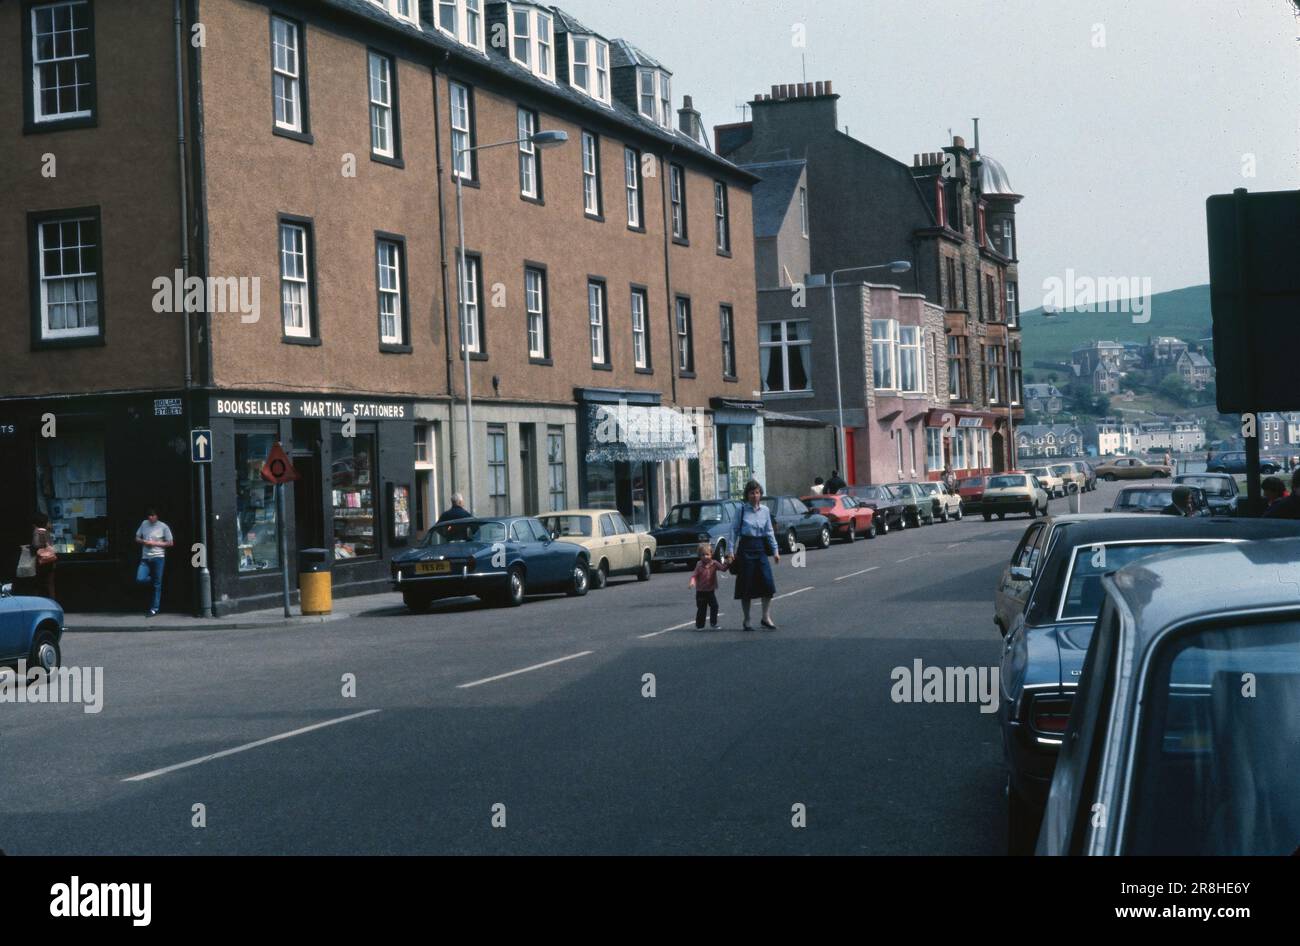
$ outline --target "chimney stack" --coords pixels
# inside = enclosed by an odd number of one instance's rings
[[[702,143],[703,137],[703,128],[700,114],[693,106],[692,96],[686,95],[683,99],[683,107],[678,110],[679,122],[679,130],[690,137],[698,143]]]

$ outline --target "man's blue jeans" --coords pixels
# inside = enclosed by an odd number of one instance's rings
[[[142,558],[137,575],[137,583],[146,584],[152,583],[153,593],[150,610],[156,611],[160,610],[161,594],[165,562],[165,557]]]

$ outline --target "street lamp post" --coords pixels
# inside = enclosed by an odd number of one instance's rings
[[[468,274],[465,259],[465,238],[463,204],[463,175],[460,170],[461,158],[474,152],[529,141],[537,148],[545,148],[562,144],[568,140],[567,132],[560,130],[548,130],[510,140],[453,150],[452,173],[456,180],[456,200],[458,235],[458,268],[457,289],[460,321],[461,352],[464,365],[466,448],[469,510],[475,509],[472,387],[468,344],[469,332],[467,300]]]
[[[835,290],[835,277],[842,273],[879,269],[888,269],[893,273],[905,273],[911,270],[911,262],[904,260],[897,260],[889,263],[850,267],[833,270],[830,275],[830,287],[833,335],[833,345],[835,353],[835,364],[840,462],[848,473],[846,428],[844,422],[838,334],[837,309]]]

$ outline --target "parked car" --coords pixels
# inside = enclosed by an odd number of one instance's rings
[[[853,497],[859,504],[872,509],[875,515],[874,521],[879,534],[884,535],[892,529],[906,529],[907,519],[903,503],[887,486],[864,484],[849,486],[844,492]]]
[[[983,496],[987,483],[988,477],[982,476],[964,478],[958,482],[957,487],[963,510],[967,514],[979,512],[981,508]]]
[[[701,542],[711,542],[716,558],[721,559],[727,554],[741,503],[735,500],[710,500],[681,503],[674,505],[657,529],[651,530],[650,534],[656,541],[657,545],[651,570],[658,571],[666,564],[682,564],[693,568],[698,560],[698,547]]]
[[[11,584],[5,584],[0,587],[0,667],[11,667],[17,670],[18,661],[24,660],[29,671],[38,668],[48,673],[61,665],[61,640],[64,629],[64,613],[62,607],[52,599],[38,596],[15,595]]]
[[[1167,478],[1172,475],[1172,468],[1163,464],[1152,463],[1131,457],[1115,457],[1096,466],[1096,474],[1098,478],[1108,481],[1114,481],[1118,479],[1140,479]]]
[[[832,528],[827,517],[805,505],[797,496],[766,496],[761,500],[771,514],[776,537],[783,550],[788,553],[793,551],[796,544],[813,545],[819,548],[828,548],[831,542]]]
[[[1152,554],[1206,544],[1300,535],[1300,521],[1101,514],[1059,516],[1028,527],[995,589],[995,620],[1005,637],[999,673],[1001,691],[998,712],[1008,773],[1007,792],[1010,851],[1024,853],[1032,847],[1055,762],[1082,670],[1083,657],[1102,603],[1101,576]]]
[[[1294,574],[1300,555],[1300,540],[1276,540],[1209,547],[1148,557],[1100,580],[1099,619],[1089,633],[1071,718],[1063,733],[1036,849],[1043,854],[1203,856],[1207,855],[1294,855],[1300,838],[1300,773],[1295,752],[1300,738],[1300,607],[1295,584],[1278,580],[1281,574]],[[1095,818],[1098,802],[1104,806],[1105,818]]]
[[[1065,494],[1083,492],[1086,487],[1087,476],[1071,463],[1049,465],[1049,471],[1063,482]]]
[[[932,501],[932,517],[941,522],[946,522],[950,519],[959,520],[963,517],[961,498],[956,492],[950,492],[939,482],[928,481],[916,484],[924,494],[928,495]]]
[[[845,493],[830,495],[809,495],[800,498],[812,510],[825,516],[830,523],[834,535],[848,542],[854,542],[859,535],[868,538],[876,538],[875,510],[871,507],[860,503],[853,497]]]
[[[1119,491],[1113,506],[1106,508],[1104,512],[1161,514],[1172,503],[1175,486],[1171,485],[1127,486]],[[1187,486],[1191,493],[1190,502],[1191,511],[1194,516],[1208,516],[1212,514],[1205,493],[1199,487]]]
[[[650,578],[657,542],[650,534],[634,532],[618,510],[572,509],[543,515],[538,518],[553,537],[582,546],[588,550],[591,567],[591,585],[593,589],[603,589],[612,575],[634,575],[642,582]]]
[[[1237,515],[1241,496],[1236,480],[1233,476],[1223,473],[1198,473],[1196,474],[1179,474],[1172,479],[1174,483],[1200,488],[1204,493],[1213,515]]]
[[[1065,495],[1065,488],[1064,483],[1060,477],[1053,474],[1050,468],[1045,466],[1026,468],[1025,472],[1037,478],[1041,486],[1047,493],[1050,499]]]
[[[909,482],[887,483],[889,488],[904,506],[904,521],[908,524],[918,527],[924,524],[932,524],[935,520],[935,515],[933,502],[927,494],[923,493],[917,484]]]
[[[982,513],[984,520],[989,521],[995,514],[1001,521],[1008,513],[1023,512],[1035,518],[1039,515],[1047,515],[1050,497],[1037,478],[1025,472],[1015,471],[990,476],[982,498]]]
[[[401,593],[408,609],[417,613],[426,612],[435,600],[463,596],[478,596],[482,601],[508,606],[519,606],[528,594],[563,591],[573,596],[586,595],[590,583],[589,552],[579,544],[555,539],[539,520],[534,517],[462,518],[441,523],[430,528],[421,544],[397,554],[391,563],[393,589]]]
[[[1085,491],[1092,491],[1096,489],[1097,476],[1094,468],[1089,462],[1081,460],[1074,460],[1069,464],[1084,476],[1085,480]]]
[[[1206,467],[1206,473],[1246,474],[1246,455],[1244,451],[1228,451],[1212,456]],[[1282,462],[1261,456],[1260,461],[1260,471],[1262,475],[1273,475],[1282,471],[1283,467]]]

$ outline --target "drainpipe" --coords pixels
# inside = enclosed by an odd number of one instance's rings
[[[445,216],[443,200],[443,155],[441,145],[441,122],[438,92],[438,64],[436,58],[432,65],[433,102],[435,122],[436,183],[438,202],[438,245],[442,298],[442,316],[446,357],[446,390],[454,409],[453,369],[454,363],[451,345],[449,314],[448,264],[445,248]],[[453,429],[449,429],[450,459],[450,494],[457,492],[457,447]],[[450,60],[450,51],[443,51],[443,66]],[[454,420],[449,427],[454,428]]]
[[[660,165],[659,171],[663,217],[665,284],[667,311],[670,326],[669,343],[671,391],[673,404],[678,402],[677,389],[678,361],[677,338],[675,322],[675,302],[672,289],[670,254],[671,246],[671,229],[669,200],[667,190],[667,180],[669,175],[668,162],[665,158],[657,156]],[[675,150],[675,144],[670,144],[668,152],[669,157]]]
[[[190,271],[190,253],[188,199],[188,168],[186,159],[184,58],[182,0],[173,0],[177,137],[178,201],[179,207],[182,292]],[[200,617],[212,617],[212,595],[211,576],[207,563],[208,534],[207,525],[207,464],[191,464],[191,488],[195,488],[193,478],[197,472],[198,511],[194,518],[198,527],[198,539],[203,555],[197,576]],[[192,337],[189,307],[183,304],[184,356],[183,402],[187,429],[193,429],[192,400],[193,375],[192,370]]]

